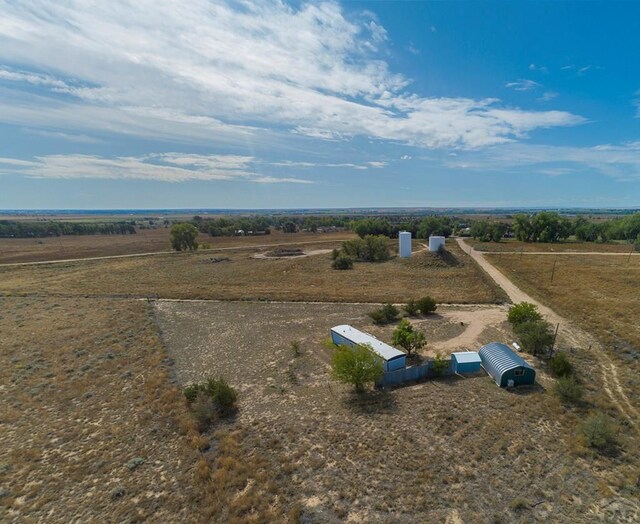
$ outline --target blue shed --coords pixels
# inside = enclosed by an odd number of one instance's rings
[[[348,325],[340,325],[332,328],[331,331],[332,342],[337,345],[346,345],[350,347],[358,345],[366,345],[370,347],[374,353],[380,357],[383,363],[383,367],[384,371],[392,371],[406,367],[406,354],[403,352],[379,340],[367,333],[358,330]]]
[[[477,352],[455,352],[451,354],[452,365],[454,373],[474,373],[480,371],[481,365],[481,358]]]
[[[482,347],[479,351],[479,355],[482,361],[482,366],[485,370],[495,381],[500,387],[505,387],[512,381],[513,386],[535,384],[535,370],[521,357],[512,351],[507,345],[497,342],[493,342]]]

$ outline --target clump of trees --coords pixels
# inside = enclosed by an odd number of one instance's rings
[[[348,270],[353,268],[353,259],[345,254],[338,254],[333,260],[332,265],[333,269],[340,270]]]
[[[394,322],[398,319],[400,312],[397,307],[390,303],[386,303],[381,308],[372,311],[367,314],[373,321],[377,325],[383,325],[388,324]]]
[[[365,262],[382,262],[390,259],[391,256],[389,248],[388,238],[382,235],[368,235],[363,238],[350,240],[343,242],[341,250],[342,254],[354,260]]]
[[[476,221],[471,225],[470,232],[472,237],[483,242],[500,242],[507,232],[508,230],[508,226],[505,222],[489,221]]]
[[[179,223],[172,226],[170,232],[170,240],[172,248],[177,251],[197,250],[198,246],[197,238],[198,236],[198,230],[192,223]]]
[[[573,226],[571,220],[562,216],[555,212],[541,212],[530,216],[523,214],[518,214],[514,216],[514,230],[516,239],[527,242],[541,242],[545,243],[565,240],[573,233]]]
[[[508,314],[508,319],[520,341],[523,350],[535,356],[539,356],[545,353],[552,348],[555,339],[553,330],[550,324],[544,320],[538,311],[536,305],[525,302],[512,306]]]
[[[408,316],[416,316],[420,313],[427,315],[436,311],[437,307],[437,303],[433,298],[429,296],[425,296],[417,300],[410,299],[403,307]]]
[[[365,345],[358,345],[351,347],[344,345],[340,345],[335,348],[332,356],[331,373],[334,379],[341,382],[353,385],[358,392],[364,391],[366,385],[370,383],[374,383],[382,377],[383,373],[383,366],[379,357],[373,352],[371,348]]]
[[[392,341],[393,345],[399,346],[406,350],[408,355],[411,356],[413,351],[418,351],[424,347],[426,343],[425,333],[417,331],[407,319],[402,319],[396,328],[393,333]]]

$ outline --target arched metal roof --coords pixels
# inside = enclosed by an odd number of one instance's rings
[[[493,342],[484,346],[478,351],[485,370],[495,378],[501,377],[503,373],[515,368],[522,367],[533,369],[524,359],[515,353],[507,345],[497,342]]]

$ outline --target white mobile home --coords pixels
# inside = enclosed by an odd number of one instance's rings
[[[367,345],[382,359],[384,371],[392,371],[406,367],[406,354],[403,352],[379,340],[367,333],[358,330],[348,325],[341,325],[331,328],[331,335],[333,343],[337,345],[346,345],[352,347],[358,345]]]

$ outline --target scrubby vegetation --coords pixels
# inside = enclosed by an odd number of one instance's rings
[[[541,356],[551,349],[554,341],[554,333],[550,324],[543,320],[536,320],[520,323],[515,325],[514,330],[518,337],[523,350],[535,356]]]
[[[184,394],[193,414],[199,424],[199,428],[202,432],[218,419],[228,417],[236,411],[237,393],[223,378],[209,378],[205,381],[200,383],[195,383],[185,387]]]
[[[580,401],[583,395],[583,390],[581,386],[573,375],[561,376],[557,381],[554,387],[556,393],[561,400],[567,403],[576,403]]]
[[[436,311],[437,307],[437,303],[433,298],[429,296],[425,296],[417,300],[416,302],[418,309],[422,314],[427,315]]]
[[[394,322],[398,319],[400,312],[397,307],[392,304],[387,303],[379,309],[369,312],[368,315],[373,321],[377,325],[381,325],[388,324]]]
[[[196,227],[188,223],[179,223],[172,225],[170,233],[170,240],[172,248],[177,251],[197,250],[198,246],[197,238],[198,234]]]
[[[436,376],[442,376],[450,364],[450,362],[443,357],[440,353],[437,353],[433,361],[433,374]]]
[[[616,443],[616,439],[614,427],[606,415],[602,413],[596,413],[588,417],[582,424],[580,429],[586,445],[601,451],[607,451],[614,447]]]
[[[538,321],[542,319],[542,317],[536,305],[526,302],[522,302],[514,305],[509,309],[508,316],[508,321],[514,326],[525,322]]]
[[[573,374],[573,367],[567,356],[565,352],[559,352],[553,355],[549,361],[549,367],[555,376],[560,377],[564,377]]]
[[[407,315],[413,317],[413,316],[417,316],[420,311],[417,301],[410,299],[404,306],[403,304],[403,308]]]
[[[378,380],[383,375],[383,367],[380,358],[375,355],[371,349],[364,345],[357,345],[352,347],[341,345],[334,349],[331,366],[331,372],[334,379],[341,382],[354,385],[356,390],[360,392],[364,390],[365,386]]]
[[[343,254],[339,254],[336,258],[333,259],[332,265],[333,269],[340,270],[347,270],[353,268],[353,259],[348,256]]]
[[[389,248],[388,238],[382,235],[368,235],[361,239],[350,240],[343,242],[341,250],[343,255],[352,259],[363,262],[382,262],[388,260],[391,256]]]

